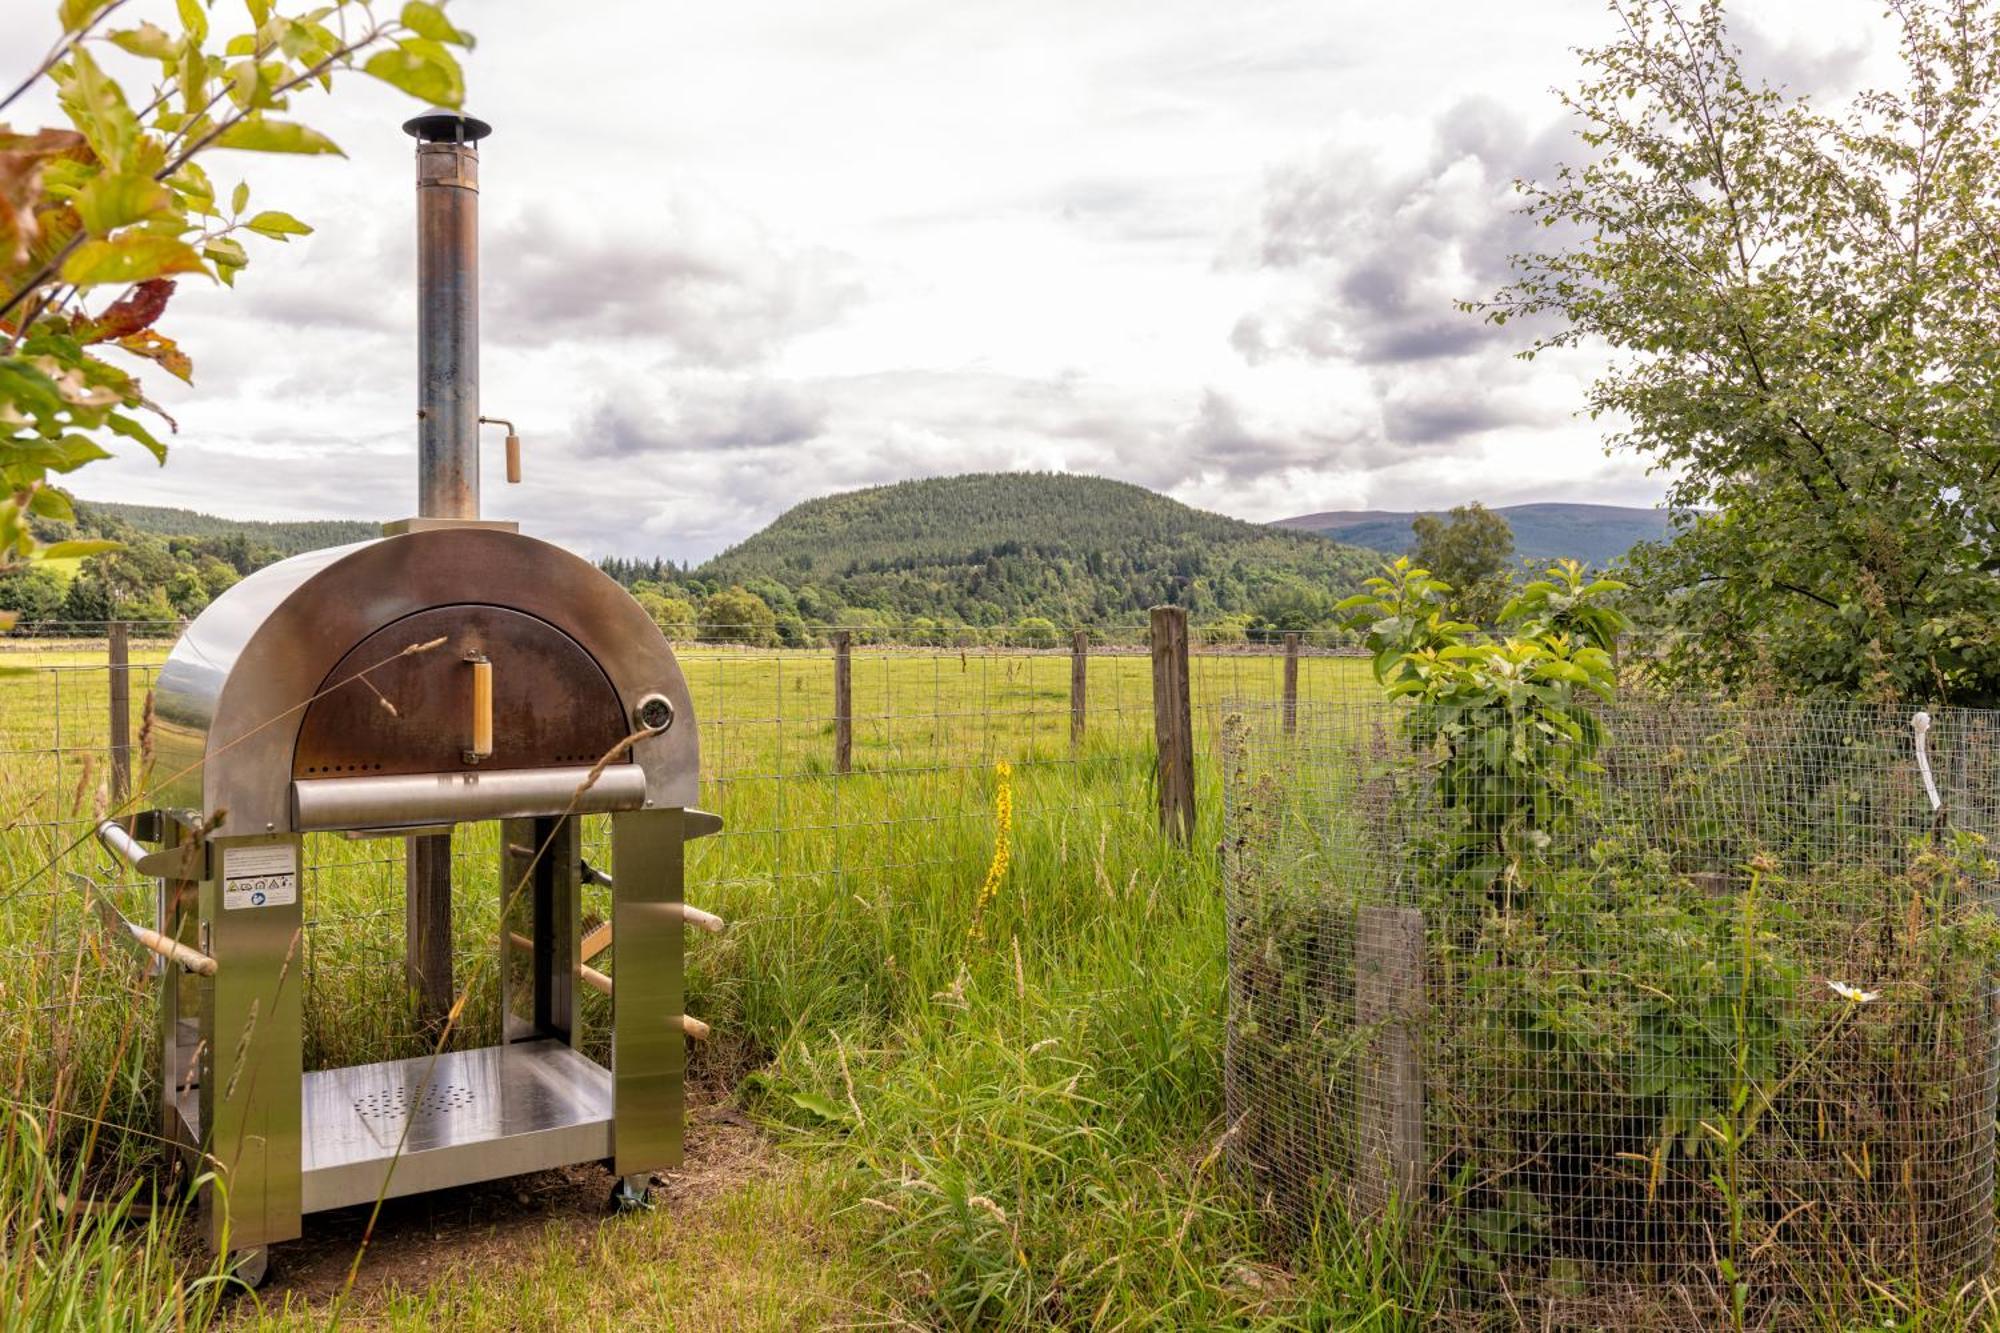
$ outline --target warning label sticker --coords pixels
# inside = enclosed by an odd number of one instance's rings
[[[266,845],[228,848],[224,854],[225,873],[223,907],[229,910],[287,905],[297,901],[297,846],[291,842]]]

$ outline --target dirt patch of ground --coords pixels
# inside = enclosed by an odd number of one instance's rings
[[[531,1251],[539,1254],[551,1247],[551,1230],[576,1232],[579,1244],[605,1221],[616,1178],[602,1166],[593,1164],[386,1201],[369,1230],[372,1206],[359,1206],[306,1217],[302,1239],[274,1247],[270,1276],[256,1301],[244,1301],[245,1311],[308,1307],[326,1310],[338,1300],[343,1307],[364,1311],[380,1291],[424,1289],[451,1273],[509,1270]],[[670,1214],[691,1213],[757,1182],[777,1179],[792,1169],[762,1133],[733,1105],[712,1095],[689,1106],[683,1169],[655,1174],[652,1195],[654,1210]],[[342,1300],[358,1252],[362,1257],[351,1288]]]

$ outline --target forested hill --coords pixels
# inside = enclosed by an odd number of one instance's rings
[[[48,626],[119,619],[142,622],[172,622],[197,615],[218,594],[252,571],[301,552],[363,540],[379,535],[378,525],[334,520],[267,522],[219,518],[185,509],[78,501],[74,502],[75,522],[37,518],[33,527],[39,540],[108,539],[121,543],[118,550],[79,561],[62,559],[0,572],[0,611],[12,612],[23,624]]]
[[[919,617],[977,625],[1003,624],[1038,615],[1059,625],[1134,622],[1151,605],[1176,602],[1202,619],[1236,616],[1275,622],[1304,603],[1321,604],[1351,592],[1379,564],[1379,555],[1309,534],[1289,532],[1192,508],[1139,486],[1091,476],[1005,472],[916,480],[813,499],[790,509],[764,530],[694,571],[692,578],[711,585],[775,583],[791,591],[806,612],[858,607],[903,620]]]
[[[281,557],[380,537],[380,524],[345,520],[267,521],[226,519],[187,509],[77,500],[78,529],[115,536],[120,528],[166,537],[227,538],[241,535],[253,546],[273,550]]]

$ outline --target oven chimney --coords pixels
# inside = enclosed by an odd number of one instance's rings
[[[435,110],[407,121],[402,128],[416,139],[419,321],[419,517],[477,521],[479,514],[478,142],[492,132],[489,124],[458,112]]]

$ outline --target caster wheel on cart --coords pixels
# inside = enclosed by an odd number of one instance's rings
[[[269,1246],[259,1246],[231,1252],[228,1258],[228,1267],[231,1277],[252,1290],[262,1288],[269,1274]]]
[[[612,1212],[621,1214],[650,1211],[653,1206],[649,1176],[643,1174],[620,1179],[611,1192],[609,1207]]]

